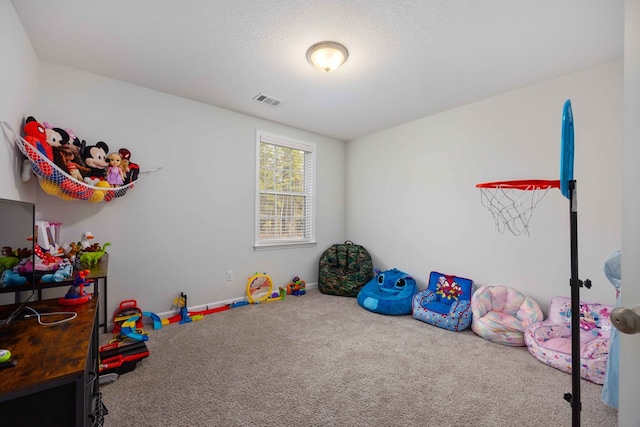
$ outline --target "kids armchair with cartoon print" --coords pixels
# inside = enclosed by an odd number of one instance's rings
[[[538,304],[531,298],[514,288],[502,285],[484,285],[475,291],[471,299],[471,304],[473,316],[471,327],[474,333],[487,340],[509,346],[524,346],[524,332],[530,325],[543,320],[543,314]]]
[[[416,294],[412,302],[414,318],[439,327],[453,331],[461,331],[469,327],[472,321],[471,302],[471,297],[473,286],[473,280],[435,272],[430,272],[428,288]]]
[[[540,361],[559,370],[570,373],[572,369],[571,298],[562,296],[557,296],[551,300],[548,319],[531,325],[526,331],[524,338],[530,354]],[[579,318],[580,336],[580,377],[596,384],[604,384],[612,328],[610,313],[616,307],[609,305],[581,301]]]

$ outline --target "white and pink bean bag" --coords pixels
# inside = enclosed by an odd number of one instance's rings
[[[484,285],[475,291],[471,298],[472,318],[471,329],[478,335],[490,341],[509,346],[524,346],[524,331],[533,324],[543,320],[543,314],[538,304],[531,298],[514,288],[502,285]]]
[[[572,364],[571,345],[571,298],[559,296],[552,299],[549,309],[548,319],[531,325],[525,332],[525,342],[529,351],[535,358],[548,365],[565,372],[571,373]],[[603,384],[609,352],[609,347],[611,328],[610,313],[614,306],[596,303],[580,302],[580,374],[581,378],[597,384]]]

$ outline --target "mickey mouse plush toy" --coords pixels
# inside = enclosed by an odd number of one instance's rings
[[[95,145],[89,146],[85,146],[81,157],[85,164],[89,169],[85,176],[84,180],[87,184],[94,185],[105,179],[105,171],[109,165],[106,159],[109,150],[108,145],[104,142],[100,141]]]

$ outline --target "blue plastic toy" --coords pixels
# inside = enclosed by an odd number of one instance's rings
[[[150,317],[153,323],[153,330],[162,329],[162,321],[160,317],[156,314],[152,312],[143,312],[142,315],[144,317]]]
[[[148,341],[149,339],[148,335],[142,334],[136,331],[136,322],[141,316],[132,316],[124,322],[121,326],[120,333],[126,337],[138,341]]]

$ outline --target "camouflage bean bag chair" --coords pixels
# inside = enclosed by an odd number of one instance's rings
[[[363,246],[355,244],[349,240],[342,244],[335,244],[324,251],[320,258],[319,263],[318,288],[321,293],[325,294],[352,297],[356,297],[361,288],[372,278],[374,274],[371,256]]]

